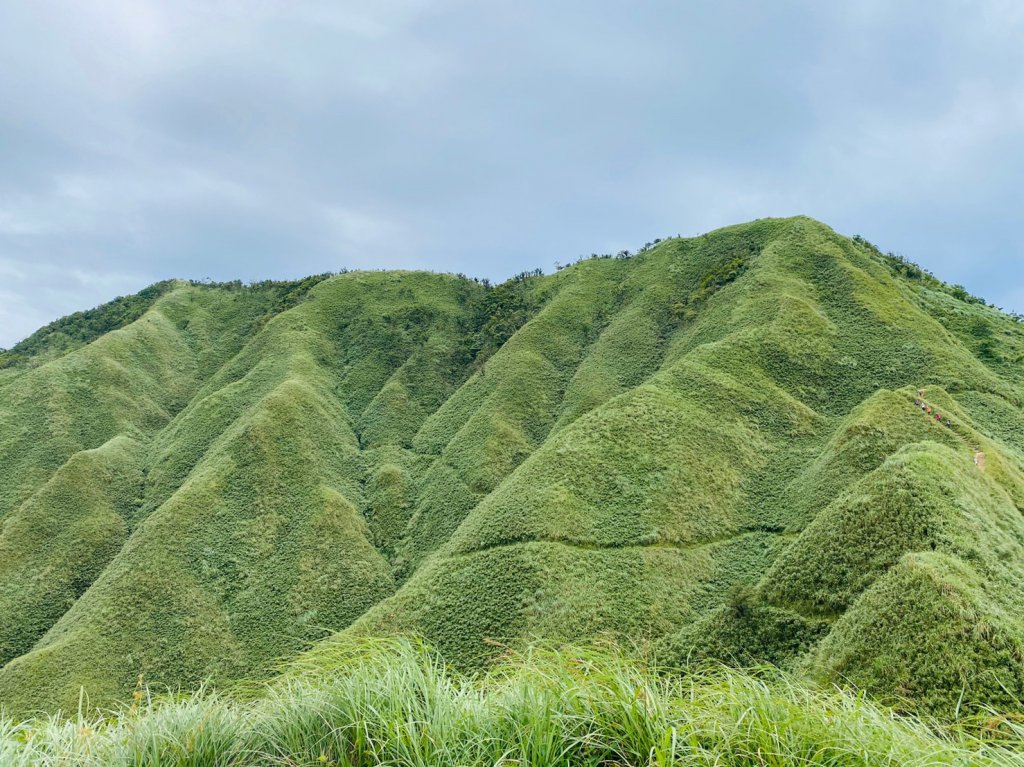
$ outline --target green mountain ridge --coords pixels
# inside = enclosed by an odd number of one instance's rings
[[[964,705],[1010,706],[1024,696],[1024,412],[1024,332],[1018,322],[861,241],[803,217],[761,220],[696,237],[662,241],[633,257],[588,259],[550,275],[528,274],[493,288],[459,276],[417,272],[360,272],[247,287],[167,283],[138,306],[89,321],[118,329],[50,347],[42,336],[0,373],[0,706],[14,712],[76,708],[83,688],[95,706],[127,700],[139,682],[182,689],[267,675],[302,652],[312,664],[352,637],[415,632],[455,665],[472,668],[533,638],[579,642],[611,635],[677,663],[708,658],[743,664],[770,661],[818,681],[848,684],[942,715]],[[941,422],[914,404],[920,388]]]

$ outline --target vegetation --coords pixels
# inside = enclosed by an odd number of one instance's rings
[[[505,659],[506,663],[483,677],[452,674],[435,654],[406,641],[352,647],[334,656],[341,673],[304,670],[249,700],[201,691],[174,701],[155,701],[141,691],[134,705],[117,718],[0,722],[0,758],[11,767],[75,763],[81,767],[112,767],[116,765],[289,767],[350,766],[390,764],[429,767],[481,764],[556,765],[728,765],[758,767],[777,765],[893,767],[972,765],[983,767],[1021,764],[1022,729],[1018,721],[994,716],[953,729],[891,714],[861,697],[804,689],[771,671],[756,675],[722,669],[665,678],[610,651],[535,651]]]
[[[808,218],[762,220],[691,238],[652,242],[630,256],[588,258],[549,275],[529,272],[498,286],[457,276],[410,272],[352,272],[289,283],[170,284],[123,328],[40,350],[29,362],[0,370],[0,700],[13,717],[130,702],[140,676],[153,688],[226,690],[235,682],[271,676],[288,659],[324,668],[356,638],[419,634],[459,673],[487,675],[494,659],[540,638],[558,645],[612,636],[668,663],[776,664],[803,685],[855,687],[885,704],[945,719],[996,709],[1015,712],[1024,693],[1024,517],[1024,330],[1015,320],[860,240],[850,240]],[[235,700],[215,711],[247,720],[257,715]]]
[[[473,303],[470,309],[472,335],[470,351],[479,369],[484,362],[499,349],[536,313],[537,307],[535,291],[530,290],[542,275],[538,271],[518,275],[504,283],[489,289]]]
[[[182,281],[168,280],[156,283],[131,296],[123,296],[96,308],[68,315],[49,324],[7,350],[0,349],[0,369],[49,360],[85,345],[107,333],[120,329],[137,320],[150,309],[159,298],[171,290],[182,285]],[[295,306],[311,288],[332,275],[326,273],[292,281],[280,281],[266,280],[245,284],[240,281],[222,282],[188,281],[191,286],[200,286],[224,291],[272,294],[275,299],[268,309],[268,316]]]
[[[37,331],[8,350],[0,349],[0,368],[23,364],[36,357],[52,357],[86,344],[108,332],[122,328],[141,317],[161,295],[174,287],[174,281],[164,281],[153,285],[132,296],[119,297],[108,303],[94,309],[79,312],[57,320]]]
[[[747,259],[743,257],[736,257],[722,264],[718,265],[703,276],[695,289],[679,303],[673,306],[673,313],[676,317],[680,317],[691,320],[695,318],[701,304],[713,295],[716,291],[737,279],[747,267]]]

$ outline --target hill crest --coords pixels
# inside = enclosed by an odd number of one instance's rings
[[[170,286],[131,321],[77,346],[36,340],[41,351],[0,371],[0,610],[13,617],[0,631],[0,703],[14,710],[73,706],[83,685],[97,704],[124,698],[142,674],[155,685],[185,686],[263,675],[318,641],[407,632],[421,634],[454,663],[471,667],[532,636],[579,642],[610,633],[669,657],[775,662],[817,679],[852,682],[882,696],[910,697],[924,710],[947,712],[963,692],[970,702],[998,704],[1018,689],[1024,628],[1017,590],[1024,496],[1024,336],[1018,323],[897,258],[804,217],[754,221],[693,238],[660,240],[633,257],[596,257],[546,275],[528,273],[497,286],[431,272],[354,272],[287,283]],[[912,630],[897,627],[911,593],[922,607]],[[921,388],[940,422],[914,404]],[[884,644],[871,639],[876,625],[891,626]],[[985,472],[975,464],[975,446],[986,454]]]

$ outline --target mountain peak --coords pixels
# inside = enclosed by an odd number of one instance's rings
[[[533,636],[582,642],[606,634],[649,640],[671,656],[771,661],[820,680],[850,680],[880,695],[909,693],[922,709],[942,713],[963,700],[996,705],[1024,680],[1017,655],[999,649],[1024,643],[1016,564],[1024,541],[1023,336],[1016,322],[860,238],[847,239],[807,216],[758,221],[654,244],[631,257],[599,257],[555,274],[527,273],[498,286],[430,272],[354,272],[290,282],[201,284],[173,281],[52,324],[8,352],[0,376],[0,636],[0,702],[13,711],[74,707],[82,687],[97,706],[125,700],[139,677],[176,688],[264,675],[321,639],[412,632],[427,638],[455,666],[476,667]],[[966,665],[956,680],[945,677],[947,647]],[[963,628],[981,623],[991,627],[984,637]]]

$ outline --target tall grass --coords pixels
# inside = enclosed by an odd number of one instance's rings
[[[301,668],[251,697],[228,697],[202,691],[178,700],[149,700],[109,718],[49,719],[22,723],[0,718],[0,764],[9,767],[353,767],[364,765],[514,765],[518,767],[564,765],[666,765],[778,767],[796,765],[857,766],[1024,765],[1024,730],[1007,718],[992,721],[987,728],[948,727],[895,715],[856,695],[803,689],[774,672],[750,674],[724,670],[684,676],[661,675],[620,654],[607,649],[532,650],[512,658],[487,675],[462,676],[449,672],[432,651],[409,640],[400,639],[336,648],[332,660],[341,671],[326,673],[327,666]]]

